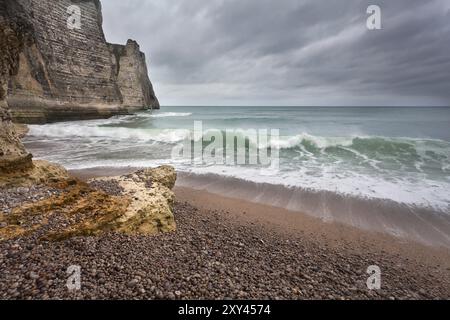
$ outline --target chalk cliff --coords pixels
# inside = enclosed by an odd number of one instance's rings
[[[22,144],[16,131],[5,99],[8,89],[8,81],[11,75],[16,74],[18,69],[18,56],[22,48],[23,38],[23,33],[19,30],[15,31],[5,20],[4,16],[0,13],[0,48],[1,52],[0,57],[0,174],[10,173],[17,170],[28,169],[32,167],[31,155],[27,152]],[[3,2],[1,2],[0,10],[3,10]]]
[[[116,45],[107,43],[103,32],[101,4],[99,0],[0,0],[0,24],[1,34],[0,53],[2,61],[12,64],[9,72],[1,77],[1,87],[4,107],[9,107],[12,117],[19,122],[30,123],[39,123],[68,120],[101,118],[119,114],[123,114],[142,109],[158,109],[159,104],[148,76],[145,55],[140,51],[139,46],[135,41],[129,40],[126,45]],[[70,16],[68,9],[72,4],[80,7],[80,28],[68,28],[67,22]],[[3,40],[15,38],[15,47],[4,46]]]
[[[141,170],[126,176],[93,180],[88,184],[72,177],[63,167],[43,161],[34,161],[19,139],[25,130],[12,122],[13,118],[28,123],[103,117],[145,108],[158,108],[159,105],[148,77],[145,57],[135,41],[129,40],[126,45],[115,45],[106,43],[102,29],[101,7],[99,0],[0,0],[0,189],[2,193],[0,201],[0,241],[6,240],[41,232],[40,240],[61,240],[75,236],[94,236],[113,231],[133,235],[144,235],[174,231],[176,227],[173,211],[174,193],[170,190],[175,186],[176,172],[172,167],[165,166],[154,169]],[[66,8],[72,4],[78,4],[82,13],[82,28],[77,31],[67,29]],[[53,228],[48,228],[55,219],[64,223]],[[12,194],[23,198],[16,203]]]

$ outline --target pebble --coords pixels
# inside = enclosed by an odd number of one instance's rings
[[[134,279],[129,282],[128,283],[128,287],[135,287],[139,282],[139,280],[138,279]]]
[[[36,273],[32,271],[29,273],[30,280],[31,279],[35,280],[39,278],[39,275]]]
[[[424,267],[388,253],[365,250],[357,253],[353,247],[350,253],[342,249],[333,249],[312,241],[307,237],[281,234],[252,225],[240,225],[220,212],[210,212],[206,220],[205,213],[185,203],[176,203],[174,210],[178,228],[176,232],[154,236],[129,236],[110,232],[100,237],[79,237],[57,242],[40,241],[38,232],[19,239],[0,242],[0,299],[216,299],[316,299],[415,299],[417,295],[432,299],[447,299],[450,295],[450,273],[437,273],[429,276]],[[370,265],[374,261],[379,261],[383,270],[389,270],[382,282],[390,284],[375,292],[366,289],[366,264]],[[69,291],[66,285],[68,277],[67,268],[71,265],[79,265],[81,269],[81,291]],[[65,221],[51,223],[48,228],[59,228]],[[20,198],[20,194],[14,191],[14,197]],[[403,265],[400,271],[394,266]],[[40,194],[42,189],[35,189]]]

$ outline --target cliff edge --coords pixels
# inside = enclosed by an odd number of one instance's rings
[[[41,123],[71,120],[103,118],[119,114],[124,114],[143,109],[159,109],[159,104],[148,76],[145,55],[140,51],[139,46],[135,41],[129,40],[126,45],[107,44],[103,31],[101,3],[97,0],[0,0],[0,30],[1,34],[0,55],[2,60],[12,64],[8,74],[3,74],[1,78],[1,87],[4,107],[9,107],[12,118],[18,122],[29,123]],[[74,5],[80,9],[79,28],[68,28],[68,20],[72,14],[68,8]],[[10,43],[14,42],[14,46],[3,44],[10,38]]]

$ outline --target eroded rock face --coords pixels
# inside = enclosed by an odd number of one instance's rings
[[[159,108],[159,104],[154,92],[151,82],[149,81],[147,68],[145,54],[140,51],[140,48],[137,42],[132,40],[128,40],[126,45],[108,44],[111,54],[112,65],[115,79],[122,98],[122,104],[126,106],[148,106],[154,108]]]
[[[22,144],[13,124],[8,110],[0,106],[0,174],[7,174],[12,173],[18,170],[30,169],[32,166],[31,155],[27,152]]]
[[[116,181],[123,191],[122,194],[129,200],[129,204],[125,212],[117,221],[117,230],[129,234],[154,234],[160,232],[167,232],[174,231],[176,228],[174,217],[172,211],[174,203],[174,194],[171,189],[173,188],[176,180],[176,173],[173,167],[167,166],[163,166],[156,169],[149,169],[138,171],[132,174],[120,177],[97,179],[93,181],[102,181],[107,182],[112,180]]]
[[[165,166],[159,168],[138,171],[129,175],[117,177],[94,179],[87,184],[62,174],[58,180],[57,173],[53,175],[54,179],[48,180],[45,186],[52,190],[48,197],[34,202],[24,203],[8,212],[0,212],[0,240],[11,239],[24,236],[36,236],[42,240],[57,241],[76,236],[99,236],[107,232],[119,232],[134,235],[151,235],[163,232],[170,232],[176,230],[176,225],[173,213],[174,195],[171,189],[176,179],[176,173],[172,167]]]
[[[31,156],[25,149],[16,131],[16,127],[13,124],[6,100],[9,79],[18,72],[19,58],[19,54],[23,47],[23,43],[25,38],[25,32],[18,24],[11,24],[7,21],[2,13],[4,9],[3,0],[0,5],[0,99],[0,174],[6,174],[14,172],[17,170],[24,170],[32,167]]]
[[[13,117],[17,121],[27,123],[40,123],[67,120],[100,118],[118,114],[123,114],[140,109],[160,107],[148,77],[145,57],[136,42],[130,40],[125,46],[108,44],[103,33],[101,5],[99,0],[2,0],[0,4],[0,28],[20,35],[16,49],[15,71],[2,88]],[[67,11],[70,5],[77,5],[81,10],[81,29],[71,29],[67,27],[67,21],[70,15]],[[1,44],[1,56],[6,54]]]
[[[3,171],[0,175],[0,189],[15,187],[27,187],[37,185],[54,183],[71,178],[64,167],[45,161],[40,160],[34,161],[31,160],[31,154],[25,158],[30,162],[25,166],[20,166],[21,162],[15,162],[9,167],[9,171]]]
[[[27,130],[12,123],[11,110],[17,119],[26,122],[41,122],[106,116],[139,108],[159,106],[148,77],[144,56],[136,42],[130,40],[125,46],[106,44],[101,26],[101,6],[98,0],[57,1],[41,0],[0,0],[0,194],[0,240],[32,235],[48,240],[60,240],[75,236],[96,236],[110,231],[144,235],[174,231],[176,226],[172,210],[174,199],[173,188],[176,178],[175,169],[168,167],[144,170],[122,177],[98,179],[88,184],[71,177],[63,167],[43,161],[32,161],[32,156],[25,150],[20,138]],[[84,13],[83,18],[84,28],[78,31],[70,31],[66,27],[66,8],[73,3],[79,5]],[[31,194],[38,189],[40,194]]]

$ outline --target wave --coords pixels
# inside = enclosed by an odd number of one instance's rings
[[[164,112],[162,113],[153,113],[148,115],[148,117],[153,118],[157,118],[174,117],[187,117],[192,115],[192,113],[173,112]]]
[[[404,138],[394,138],[375,136],[326,137],[303,133],[293,136],[270,137],[267,143],[261,143],[257,135],[244,130],[236,130],[232,135],[242,141],[246,140],[251,146],[261,149],[278,149],[282,157],[289,158],[301,156],[310,159],[321,159],[330,162],[353,160],[357,162],[363,162],[376,169],[378,163],[386,162],[392,167],[403,167],[408,168],[413,167],[418,171],[430,169],[446,172],[449,168],[450,162],[450,143],[444,140]],[[211,141],[211,137],[217,134],[224,139],[225,145],[229,147],[235,145],[235,140],[229,138],[224,130],[207,130],[203,137],[205,147]]]
[[[317,152],[332,151],[334,147],[344,150],[352,149],[352,152],[361,151],[363,152],[373,150],[385,154],[392,152],[393,155],[397,152],[404,153],[418,151],[421,149],[429,149],[429,151],[445,151],[447,156],[449,156],[450,148],[450,142],[436,139],[422,139],[402,137],[395,138],[379,136],[361,136],[331,137],[319,136],[306,133],[290,136],[270,136],[270,132],[267,144],[261,143],[258,139],[258,131],[248,131],[244,129],[236,129],[231,136],[240,140],[246,140],[251,144],[260,148],[271,148],[281,150],[288,150],[299,149]],[[224,138],[226,143],[234,144],[234,141],[226,141],[227,134],[226,130],[209,129],[204,132],[202,139],[207,142],[211,140],[211,136],[218,135]]]
[[[377,170],[379,162],[392,168],[401,167],[412,168],[416,171],[430,171],[448,172],[450,167],[450,143],[442,140],[406,138],[393,138],[373,136],[327,137],[302,133],[292,136],[271,137],[265,145],[259,142],[255,131],[235,130],[232,136],[242,140],[247,140],[249,144],[261,149],[280,149],[281,156],[288,159],[298,157],[309,159],[321,159],[328,162],[345,161],[352,161],[351,165],[357,165],[363,162]],[[95,121],[89,122],[62,123],[34,126],[30,126],[30,136],[34,138],[72,139],[77,137],[89,140],[103,139],[113,141],[151,141],[169,144],[176,144],[188,140],[193,140],[193,132],[189,129],[151,129],[106,125]],[[202,135],[204,148],[212,141],[212,135],[222,137],[227,147],[234,146],[235,140],[228,137],[226,131],[209,129]]]
[[[305,133],[301,133],[301,134],[293,136],[287,137],[281,137],[278,139],[272,139],[270,142],[270,147],[278,149],[289,149],[303,145],[307,144],[316,146],[317,148],[322,149],[329,147],[338,146],[352,146],[354,139],[353,137],[328,137],[316,136]]]
[[[78,138],[95,139],[101,138],[113,141],[117,140],[134,141],[138,140],[143,141],[153,141],[165,143],[174,143],[185,140],[186,138],[190,137],[190,131],[187,129],[146,129],[132,128],[116,127],[90,126],[77,124],[63,125],[56,125],[30,126],[30,131],[29,136],[32,138],[47,138],[66,139],[78,137]]]
[[[306,133],[301,133],[300,135],[281,137],[278,139],[272,139],[270,143],[270,147],[278,149],[290,149],[302,146],[313,146],[317,149],[325,149],[335,147],[365,147],[363,146],[374,149],[385,149],[406,148],[415,146],[428,144],[437,148],[450,147],[450,143],[444,140],[432,139],[422,139],[402,137],[395,137],[397,138],[378,136],[360,136],[338,137],[331,137],[317,136]]]

